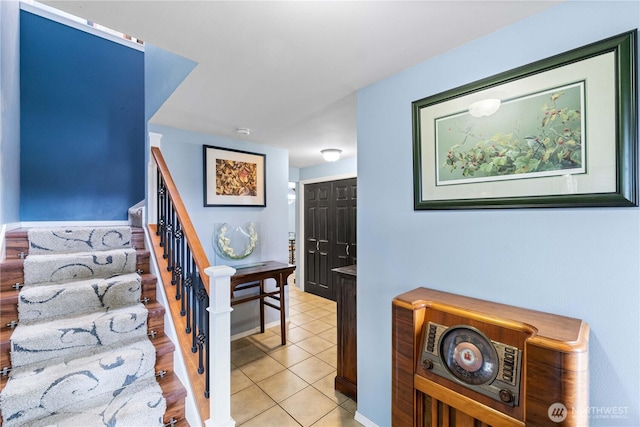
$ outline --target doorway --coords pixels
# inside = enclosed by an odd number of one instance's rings
[[[333,269],[339,267],[355,264],[357,260],[357,236],[356,232],[357,202],[357,177],[344,179],[318,182],[305,185],[302,195],[303,229],[303,235],[300,244],[303,255],[304,272],[302,277],[305,291],[335,301],[336,295]]]

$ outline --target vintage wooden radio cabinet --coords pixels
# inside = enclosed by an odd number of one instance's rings
[[[458,426],[586,426],[588,402],[588,325],[580,320],[481,300],[424,288],[419,288],[395,297],[392,306],[392,426]]]

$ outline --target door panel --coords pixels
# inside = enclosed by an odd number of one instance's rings
[[[305,252],[306,256],[305,263],[305,291],[327,298],[331,298],[332,294],[330,275],[329,245],[331,228],[329,215],[331,183],[320,183],[305,186]]]
[[[356,207],[357,179],[351,179],[305,185],[305,240],[305,291],[330,299],[335,300],[334,274],[331,270],[338,267],[354,264],[356,259]]]
[[[356,238],[356,228],[357,180],[354,178],[345,180],[337,181],[334,184],[334,227],[335,231],[334,252],[334,268],[355,264],[356,262],[357,245]]]

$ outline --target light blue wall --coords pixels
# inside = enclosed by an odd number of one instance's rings
[[[0,168],[0,225],[18,222],[20,218],[20,168],[20,73],[19,66],[20,62],[19,41],[19,1],[1,1],[0,6],[0,106]]]
[[[150,159],[149,138],[149,134],[148,129],[149,121],[162,105],[171,95],[190,73],[196,67],[197,63],[189,59],[179,56],[145,42],[144,61],[145,106],[145,164],[149,164]],[[148,188],[148,176],[145,175],[145,188]]]
[[[197,63],[191,60],[172,53],[147,43],[145,47],[145,118],[148,122],[168,98],[190,73],[195,67]]]
[[[299,169],[299,181],[314,180],[321,178],[330,177],[341,175],[346,175],[350,174],[355,175],[357,170],[357,157],[351,157],[332,162],[326,162],[309,167]]]
[[[288,207],[287,196],[289,168],[287,150],[264,146],[248,142],[150,124],[149,130],[163,135],[161,142],[161,151],[204,248],[212,265],[235,265],[250,262],[272,260],[287,263],[288,259]],[[267,207],[203,207],[203,145],[207,145],[258,153],[266,155],[266,185]],[[259,243],[255,254],[243,261],[224,261],[216,255],[212,245],[212,240],[215,224],[226,223],[233,225],[242,225],[252,221],[258,225]],[[250,302],[233,307],[231,331],[232,336],[259,326],[259,314],[257,302]],[[279,317],[275,310],[267,309],[267,323],[276,321]]]
[[[391,410],[391,301],[398,294],[422,286],[583,319],[590,324],[590,404],[592,408],[622,407],[627,409],[626,418],[613,420],[592,417],[591,425],[640,426],[639,384],[640,316],[640,211],[636,208],[439,211],[413,211],[411,102],[456,87],[636,28],[640,26],[640,2],[575,2],[569,1],[360,90],[358,101],[358,412],[380,426],[389,426]]]

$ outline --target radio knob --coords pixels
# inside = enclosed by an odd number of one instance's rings
[[[424,359],[422,364],[424,368],[429,370],[433,368],[433,363],[432,361],[428,359]]]
[[[511,391],[506,389],[503,389],[499,391],[499,396],[502,402],[509,403],[513,400],[513,395]]]

